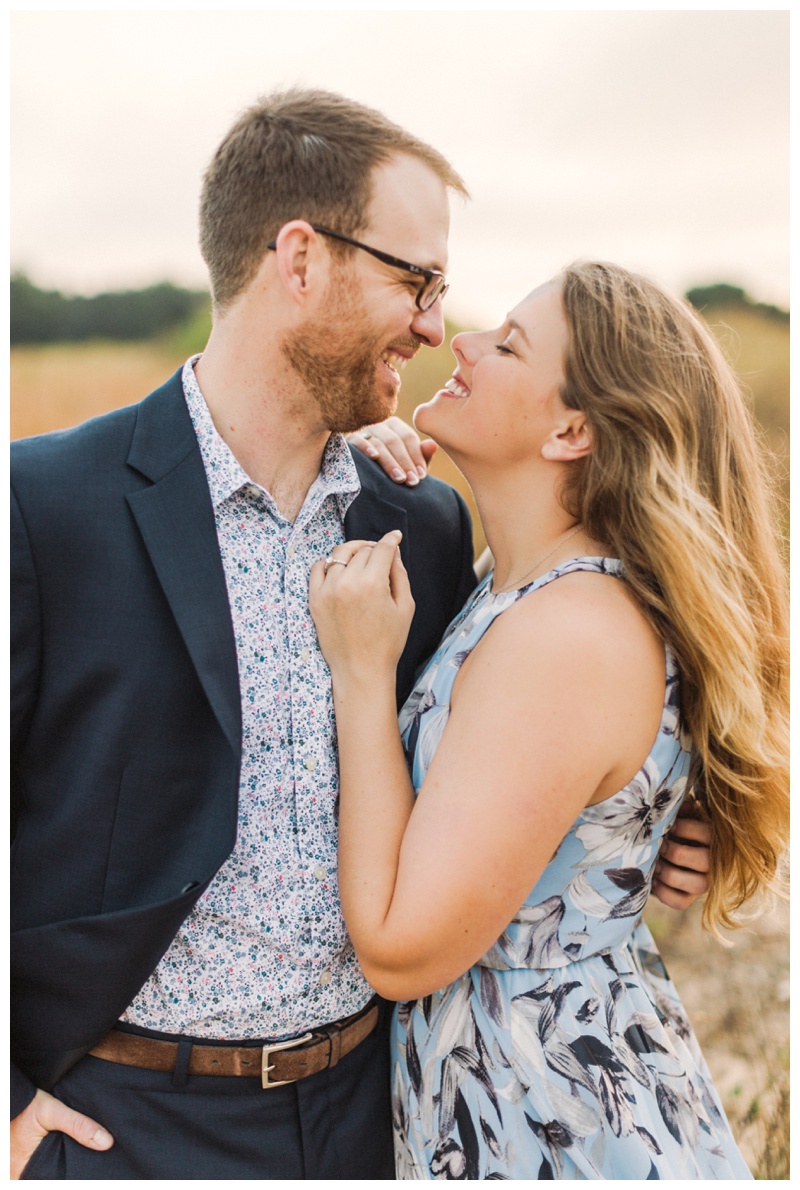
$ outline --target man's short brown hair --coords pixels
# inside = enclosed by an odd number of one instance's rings
[[[251,282],[272,240],[287,221],[297,218],[324,224],[352,236],[365,226],[372,170],[397,154],[406,153],[422,161],[449,187],[466,196],[467,191],[462,179],[439,152],[398,126],[377,111],[339,95],[319,90],[292,89],[264,96],[242,114],[221,143],[204,176],[200,212],[200,244],[209,272],[215,309],[222,310]]]

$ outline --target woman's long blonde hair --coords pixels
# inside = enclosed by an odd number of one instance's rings
[[[777,543],[770,484],[755,429],[737,380],[709,331],[687,304],[668,295],[649,280],[607,263],[579,262],[563,273],[563,302],[570,333],[562,396],[566,404],[586,413],[592,436],[592,454],[573,467],[562,494],[563,503],[593,537],[606,543],[623,562],[629,584],[653,624],[674,651],[680,667],[682,716],[694,744],[693,790],[712,821],[711,885],[702,920],[713,929],[734,924],[731,914],[753,893],[772,883],[788,836],[788,620],[785,569]]]

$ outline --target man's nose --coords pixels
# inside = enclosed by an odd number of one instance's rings
[[[426,345],[433,347],[438,347],[443,343],[445,336],[445,329],[441,297],[425,312],[418,310],[411,324],[412,329],[417,337]]]

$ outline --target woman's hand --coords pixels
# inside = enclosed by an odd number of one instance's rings
[[[421,441],[414,429],[397,416],[391,416],[383,422],[370,425],[359,431],[347,435],[348,443],[378,463],[387,474],[397,483],[415,486],[427,475],[427,466],[439,446],[431,440]]]
[[[309,589],[309,606],[315,623],[322,652],[336,682],[350,676],[373,682],[380,673],[393,676],[406,639],[415,608],[408,579],[398,548],[402,535],[398,529],[387,534],[378,542],[352,541],[336,546],[328,559],[315,563],[311,571]]]
[[[315,564],[310,575],[309,602],[321,647],[331,671],[339,755],[339,833],[338,866],[341,905],[355,949],[375,934],[376,923],[383,923],[392,897],[402,839],[415,801],[399,733],[396,703],[396,667],[415,608],[399,553],[400,531],[393,531],[376,543],[354,541],[336,546],[327,560]]]

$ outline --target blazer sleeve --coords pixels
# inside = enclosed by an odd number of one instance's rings
[[[11,715],[11,757],[14,764],[26,735],[35,704],[41,658],[41,614],[37,578],[26,525],[16,496],[12,488],[11,499],[11,592],[11,689],[10,693]],[[12,801],[12,814],[17,809]]]
[[[454,494],[457,502],[460,522],[460,575],[452,611],[451,619],[457,615],[476,586],[477,579],[474,568],[474,553],[472,520],[465,502],[459,493],[454,490]]]
[[[25,734],[34,707],[39,668],[40,646],[40,614],[37,582],[27,533],[17,499],[12,489],[11,500],[11,743],[12,765]],[[12,1120],[32,1101],[36,1091],[35,1085],[15,1064],[11,1063],[10,1114]],[[12,781],[12,820],[16,814],[16,804]]]
[[[10,1065],[11,1073],[10,1100],[10,1119],[14,1120],[28,1105],[33,1100],[37,1089],[31,1080],[12,1062]]]

